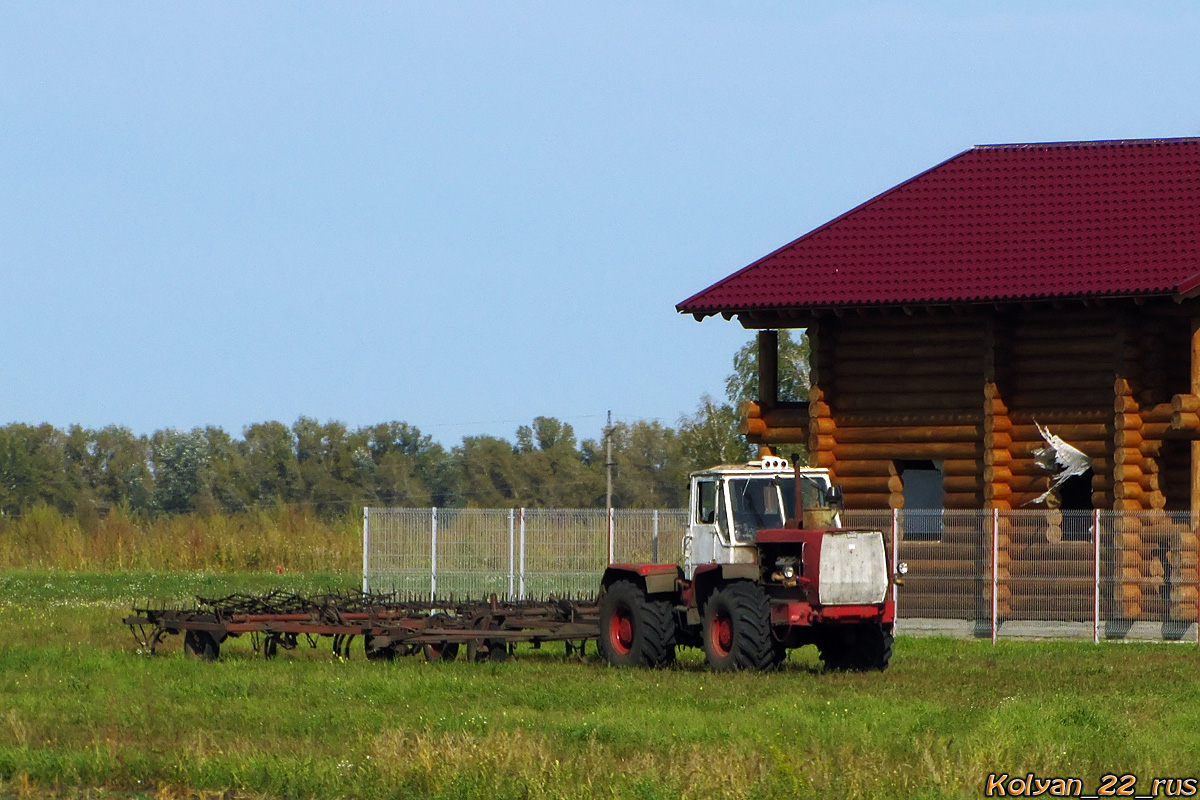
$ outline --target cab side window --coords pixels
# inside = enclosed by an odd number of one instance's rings
[[[694,511],[696,522],[700,524],[713,524],[716,517],[716,480],[702,480],[697,482],[696,501],[697,505]]]

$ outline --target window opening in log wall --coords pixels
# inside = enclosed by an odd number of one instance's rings
[[[1191,442],[1187,440],[1164,439],[1161,443],[1160,453],[1153,463],[1156,470],[1159,486],[1165,497],[1167,511],[1191,511],[1190,483],[1191,461]]]
[[[1090,515],[1082,512],[1089,512],[1093,509],[1092,490],[1093,470],[1089,469],[1082,474],[1068,478],[1059,489],[1061,503],[1060,508],[1064,512],[1062,526],[1062,541],[1091,541],[1092,529],[1092,521]]]
[[[927,541],[939,541],[943,535],[944,485],[944,473],[942,462],[929,460],[896,460],[894,466],[902,482],[903,496],[904,537],[908,540]]]

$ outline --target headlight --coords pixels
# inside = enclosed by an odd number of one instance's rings
[[[909,568],[906,562],[900,562],[897,566],[897,574],[902,576],[908,574]]]
[[[800,571],[798,559],[794,557],[780,557],[776,559],[774,576],[774,580],[793,581]]]

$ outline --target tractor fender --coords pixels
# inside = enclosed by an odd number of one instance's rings
[[[601,584],[602,591],[616,581],[627,580],[643,588],[646,594],[677,594],[683,571],[676,565],[670,564],[611,564],[604,572]]]

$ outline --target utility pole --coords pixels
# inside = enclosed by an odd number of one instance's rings
[[[607,415],[607,423],[604,431],[606,444],[606,515],[607,561],[611,564],[614,559],[614,540],[612,494],[612,471],[613,467],[612,452],[612,432],[611,409]]]
[[[609,410],[607,416],[607,423],[605,428],[606,454],[606,477],[607,481],[606,492],[606,510],[611,511],[612,507],[612,469],[614,465],[612,459],[612,431],[611,410]]]

